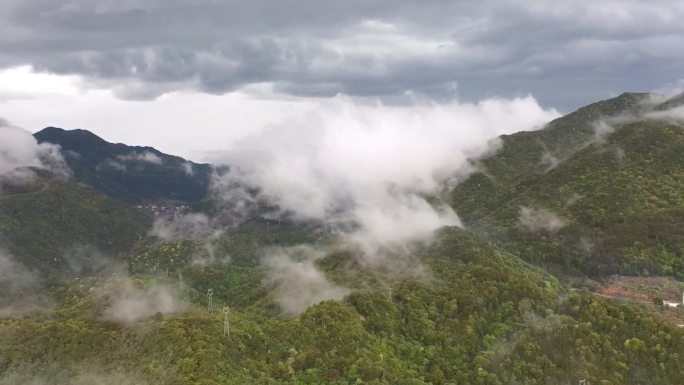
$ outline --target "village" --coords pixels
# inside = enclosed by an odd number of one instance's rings
[[[168,203],[144,203],[136,205],[136,209],[149,215],[154,217],[158,217],[162,216],[183,214],[187,212],[190,208],[190,206],[184,204],[176,205]]]

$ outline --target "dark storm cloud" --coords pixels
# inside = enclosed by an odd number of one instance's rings
[[[314,0],[280,1],[198,0],[4,0],[0,6],[0,66],[31,64],[37,69],[63,74],[81,74],[100,86],[114,87],[118,95],[128,98],[149,98],[177,89],[195,89],[218,94],[256,83],[271,83],[280,92],[296,95],[330,96],[339,93],[361,96],[395,97],[411,91],[440,99],[453,98],[455,90],[462,99],[472,100],[494,95],[507,96],[532,93],[544,103],[566,108],[627,90],[652,90],[684,78],[684,12],[682,1],[532,1],[523,3],[511,1],[364,1],[326,2]]]

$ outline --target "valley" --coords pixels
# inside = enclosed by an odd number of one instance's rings
[[[301,218],[272,201],[258,188],[231,181],[216,194],[217,178],[210,165],[193,163],[149,148],[112,144],[86,131],[49,128],[35,134],[37,142],[59,145],[71,174],[65,177],[37,168],[31,181],[0,194],[0,384],[90,384],[95,377],[102,384],[524,384],[576,383],[583,378],[594,384],[677,384],[684,371],[684,308],[667,307],[662,301],[681,301],[684,275],[684,136],[681,121],[658,112],[679,108],[681,97],[656,105],[649,94],[625,94],[577,110],[553,121],[541,129],[503,136],[498,151],[471,161],[472,172],[458,184],[425,198],[436,211],[444,201],[458,214],[461,225],[440,226],[425,237],[408,237],[400,243],[380,242],[359,222],[337,215],[348,207],[335,207],[335,222]]]

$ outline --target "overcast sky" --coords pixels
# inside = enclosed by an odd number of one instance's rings
[[[627,91],[657,91],[673,93],[684,87],[684,3],[680,0],[641,1],[619,0],[496,1],[316,0],[1,0],[0,5],[0,117],[33,131],[48,125],[89,128],[111,140],[154,145],[186,156],[220,149],[219,142],[229,142],[317,109],[319,105],[341,94],[357,102],[405,107],[417,103],[476,103],[494,98],[512,99],[532,95],[544,110],[566,112],[580,106]]]

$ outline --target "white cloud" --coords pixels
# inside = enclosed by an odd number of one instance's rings
[[[31,180],[34,174],[29,168],[36,168],[47,169],[60,176],[64,176],[68,175],[69,171],[60,152],[59,147],[51,144],[39,144],[30,133],[20,128],[15,127],[0,119],[0,185],[4,183],[16,184],[24,183]]]
[[[409,95],[398,105],[387,105],[374,100],[361,101],[341,96],[332,99],[294,98],[273,94],[272,88],[265,86],[251,89],[252,94],[236,92],[219,96],[194,93],[171,93],[149,103],[117,100],[110,91],[92,90],[76,95],[45,95],[33,101],[19,100],[6,102],[3,106],[12,116],[36,123],[42,120],[58,126],[91,128],[109,140],[141,145],[152,145],[165,151],[185,156],[213,154],[208,160],[221,160],[231,165],[233,172],[215,184],[223,195],[228,196],[237,212],[252,205],[248,195],[227,187],[237,182],[261,188],[261,198],[268,198],[297,218],[339,222],[355,222],[358,226],[352,241],[362,244],[369,255],[382,246],[403,247],[406,243],[426,238],[436,227],[460,224],[458,217],[448,206],[435,201],[429,204],[426,197],[440,194],[440,189],[470,172],[467,158],[481,156],[496,149],[498,143],[490,141],[499,135],[537,127],[558,115],[554,110],[545,110],[531,97],[508,99],[491,98],[478,103],[451,102],[438,104]],[[363,28],[392,30],[393,25],[372,23]],[[145,127],[139,130],[122,130],[121,127]],[[118,163],[109,166],[123,168],[118,158]]]
[[[50,301],[42,292],[43,286],[39,277],[20,263],[11,255],[7,254],[0,250],[0,291],[2,294],[0,297],[0,317],[6,317],[17,316],[46,306],[50,306]]]
[[[188,162],[186,162],[181,164],[181,169],[186,175],[190,176],[194,175],[194,169],[192,163]]]
[[[252,87],[248,92],[236,92],[219,95],[206,94],[195,92],[172,92],[152,101],[134,101],[117,99],[111,90],[86,88],[78,92],[68,91],[72,85],[65,85],[66,92],[54,92],[49,88],[43,90],[39,87],[43,74],[34,72],[27,72],[26,81],[37,86],[31,88],[31,98],[0,99],[0,106],[3,116],[17,125],[37,131],[47,126],[88,129],[111,142],[120,142],[132,145],[152,146],[164,152],[195,160],[206,159],[208,153],[221,150],[235,141],[259,131],[264,127],[308,112],[318,107],[313,99],[279,97],[273,96],[271,87],[259,88]],[[14,69],[0,70],[0,79],[14,76]],[[6,86],[0,81],[0,95]],[[64,77],[60,75],[49,75],[58,78]]]
[[[174,216],[163,216],[155,219],[153,226],[149,234],[165,241],[170,241],[180,239],[184,239],[205,240],[217,237],[220,233],[212,224],[208,216],[202,213],[189,213],[187,214],[178,214]]]
[[[491,140],[501,134],[536,128],[558,115],[553,111],[545,111],[530,97],[509,100],[491,99],[475,104],[453,102],[448,104],[418,103],[407,106],[389,106],[381,104],[362,104],[342,96],[319,104],[319,108],[308,114],[270,126],[258,134],[238,142],[220,158],[234,170],[214,185],[229,191],[232,182],[260,188],[262,198],[279,205],[282,212],[300,220],[312,220],[330,222],[352,222],[359,226],[352,239],[360,242],[370,254],[382,247],[400,246],[427,236],[437,227],[460,225],[458,217],[450,207],[437,201],[428,204],[427,196],[438,196],[442,188],[472,171],[467,158],[481,156],[492,151],[498,144]]]
[[[350,290],[336,285],[328,281],[324,274],[315,267],[315,261],[324,255],[319,251],[305,246],[271,249],[266,251],[267,255],[263,262],[267,269],[266,285],[272,290],[276,302],[284,313],[288,315],[296,315],[304,311],[310,306],[325,300],[341,300],[345,295],[349,294]]]
[[[547,172],[555,168],[560,162],[560,160],[554,156],[549,152],[545,150],[542,154],[539,164],[541,166],[544,168],[544,172]]]
[[[188,303],[180,299],[180,293],[177,288],[170,285],[157,282],[153,282],[143,285],[138,284],[129,278],[114,278],[102,285],[96,287],[95,297],[106,302],[107,306],[103,314],[103,318],[125,323],[131,323],[147,319],[158,314],[168,314],[181,311],[187,307]]]
[[[186,240],[194,240],[202,243],[204,251],[192,256],[192,263],[199,265],[209,265],[219,263],[226,263],[230,261],[230,256],[216,253],[216,244],[225,230],[211,221],[207,215],[202,213],[187,213],[185,214],[176,214],[172,216],[167,215],[156,218],[150,231],[149,235],[153,236],[163,241]]]
[[[132,152],[128,154],[124,155],[119,155],[117,158],[122,161],[143,162],[158,165],[162,165],[163,161],[160,157],[153,153],[149,151],[145,151],[140,153],[138,152]]]
[[[33,99],[50,95],[77,95],[81,92],[80,90],[84,85],[82,80],[77,76],[71,76],[57,75],[46,73],[35,72],[31,66],[25,65],[24,66],[14,67],[0,71],[0,102],[9,100],[20,99]]]
[[[668,121],[677,124],[684,125],[684,105],[678,107],[663,111],[655,111],[645,114],[646,118]]]
[[[125,172],[128,168],[123,164],[119,162],[115,161],[111,159],[106,159],[100,163],[96,166],[96,170],[99,171],[109,169],[115,170],[121,172]]]

